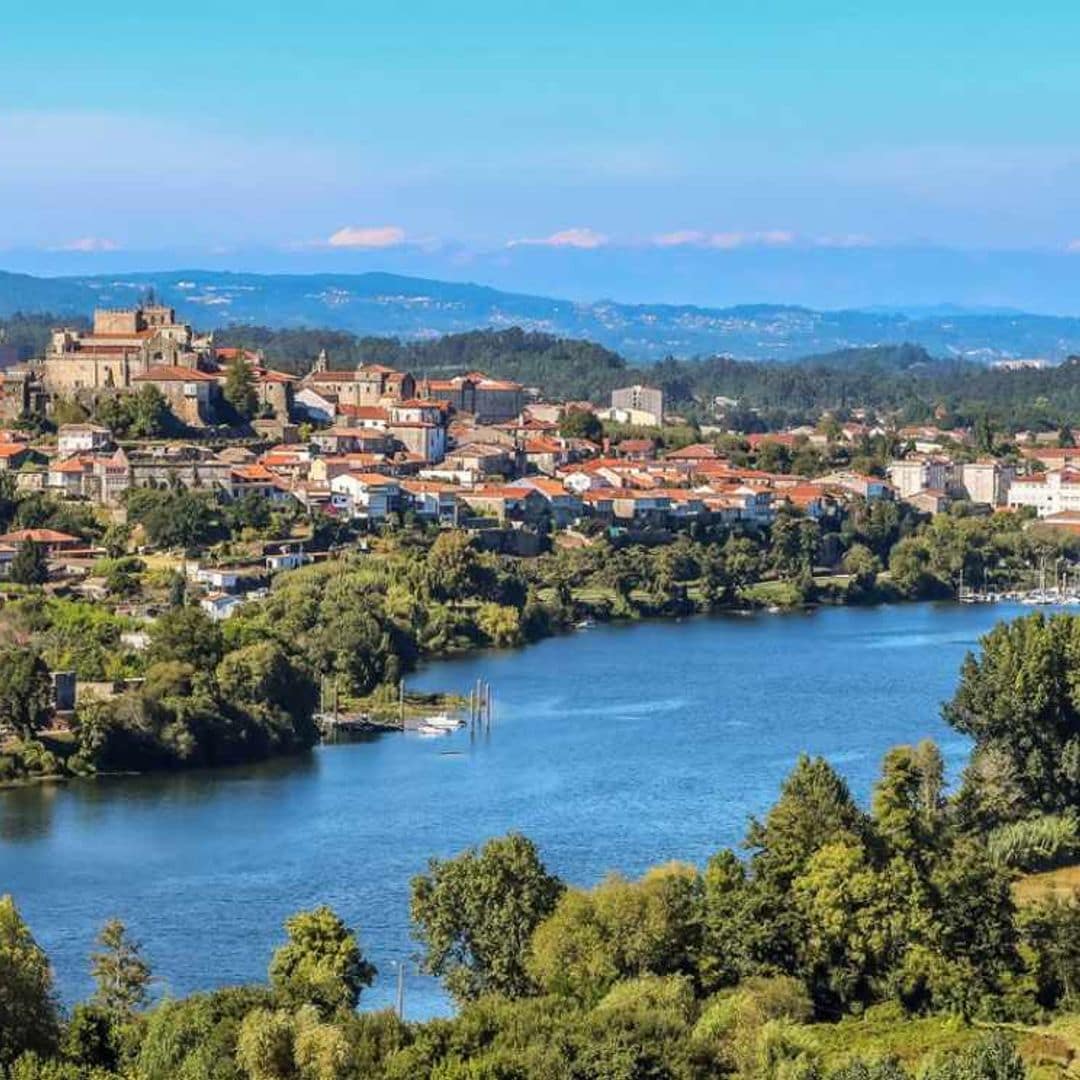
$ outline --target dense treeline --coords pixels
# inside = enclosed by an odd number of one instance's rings
[[[1056,429],[1080,415],[1080,365],[1069,362],[1047,370],[1004,371],[966,360],[933,358],[918,345],[905,344],[852,349],[793,362],[739,361],[724,356],[686,360],[667,359],[652,365],[632,365],[616,354],[595,344],[518,329],[474,331],[418,342],[356,336],[334,331],[233,327],[218,333],[223,342],[264,349],[271,364],[293,371],[305,372],[323,347],[336,367],[348,368],[365,363],[382,363],[422,374],[441,375],[475,369],[537,387],[549,398],[606,403],[612,389],[633,381],[659,386],[665,391],[669,408],[703,420],[711,417],[715,397],[735,399],[739,406],[725,409],[730,426],[752,431],[817,420],[825,410],[843,416],[857,407],[895,415],[903,422],[931,421],[943,405],[942,424],[973,423],[985,414],[1002,429]]]
[[[42,355],[53,328],[59,325],[87,328],[90,322],[84,317],[62,317],[45,313],[39,314],[16,313],[0,320],[0,344],[14,347],[17,361],[22,361]]]
[[[793,362],[749,361],[712,357],[634,365],[610,350],[593,343],[515,328],[466,332],[420,341],[364,336],[333,330],[232,326],[214,333],[219,344],[263,349],[270,365],[296,374],[308,371],[323,348],[335,367],[348,368],[373,362],[410,370],[419,375],[441,376],[477,369],[539,388],[548,398],[606,403],[612,389],[637,380],[664,388],[669,408],[701,421],[712,419],[717,396],[739,402],[723,409],[727,424],[740,430],[755,431],[817,420],[825,410],[842,417],[857,407],[912,423],[971,424],[986,416],[1001,430],[1053,430],[1075,422],[1080,410],[1080,365],[1070,361],[1049,369],[1000,370],[967,360],[932,357],[918,345],[902,344],[850,349]],[[41,353],[56,319],[49,315],[16,316],[0,321],[0,341],[15,346],[20,360]]]
[[[966,665],[945,718],[974,738],[974,754],[957,793],[948,794],[940,752],[931,742],[893,748],[886,756],[868,809],[857,804],[842,778],[821,758],[800,757],[770,811],[748,825],[744,853],[721,849],[702,868],[672,862],[631,881],[615,873],[592,887],[569,886],[547,868],[530,840],[514,832],[429,866],[412,880],[411,915],[425,970],[441,978],[459,1008],[454,1017],[410,1024],[387,1012],[354,1011],[376,974],[353,931],[326,907],[298,914],[286,923],[287,941],[272,957],[266,985],[227,988],[151,1005],[151,967],[121,924],[107,923],[91,961],[97,992],[66,1015],[56,1005],[48,963],[10,899],[0,900],[0,1064],[14,1080],[218,1080],[404,1080],[420,1076],[449,1080],[708,1080],[906,1080],[917,1073],[920,1080],[1023,1080],[1028,1060],[1068,1059],[1071,1044],[1054,1035],[1080,1006],[1080,902],[1048,898],[1018,908],[1011,889],[1017,865],[986,839],[1005,826],[1034,826],[1047,814],[1076,812],[1076,780],[1068,766],[1080,735],[1080,617],[1035,615],[993,631]],[[1045,866],[1050,856],[1029,850],[1034,866]],[[1029,755],[1033,727],[1043,752]]]
[[[868,602],[954,596],[959,584],[1002,586],[1031,582],[1038,566],[1076,558],[1080,540],[1067,534],[1026,527],[1014,514],[970,515],[961,507],[928,520],[900,503],[855,501],[843,516],[815,520],[785,510],[769,528],[693,525],[683,534],[656,533],[612,538],[599,533],[590,543],[557,547],[533,559],[487,553],[467,533],[400,523],[356,546],[347,527],[326,517],[307,522],[254,496],[228,503],[201,491],[136,489],[128,497],[129,523],[105,528],[34,494],[14,499],[0,519],[80,528],[106,550],[94,570],[108,593],[105,604],[43,591],[47,561],[35,544],[25,544],[10,572],[17,589],[0,610],[0,714],[21,737],[0,759],[0,779],[60,771],[137,770],[231,763],[309,747],[316,736],[311,720],[317,686],[347,701],[396,697],[397,682],[420,660],[483,647],[512,647],[542,638],[587,618],[604,620],[706,613],[733,607]],[[173,568],[127,553],[134,543],[210,553],[210,561],[231,559],[254,537],[289,535],[295,527],[306,527],[308,552],[339,545],[311,565],[275,576],[268,597],[250,601],[220,625],[189,603],[186,580]],[[73,723],[75,742],[50,747],[36,737],[48,718],[48,671],[72,671],[83,682],[130,683],[121,694],[79,705]],[[159,612],[150,626],[126,613],[137,602]]]

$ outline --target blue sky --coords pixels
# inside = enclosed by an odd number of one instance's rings
[[[1080,256],[1080,67],[1075,62],[1080,6],[1066,3],[869,2],[605,2],[372,4],[339,0],[158,4],[56,0],[50,5],[19,4],[5,15],[0,58],[0,266],[61,270],[223,260],[248,268],[360,269],[383,265],[512,284],[524,267],[547,267],[568,294],[600,287],[587,265],[622,258],[659,269],[681,252],[720,267],[733,251],[848,251],[854,268],[867,250],[951,249]]]

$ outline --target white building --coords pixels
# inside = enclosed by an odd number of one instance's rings
[[[921,457],[894,461],[888,467],[887,472],[899,498],[904,499],[924,491],[944,491],[949,487],[953,470],[952,464],[948,459],[931,457]]]
[[[1046,473],[1014,478],[1009,488],[1007,498],[1008,506],[1012,508],[1033,507],[1040,518],[1062,513],[1080,511],[1080,472],[1069,470],[1054,470]]]
[[[109,428],[89,423],[61,424],[58,430],[58,445],[59,455],[65,458],[78,453],[93,452],[108,448],[112,442],[112,434]]]
[[[962,490],[963,497],[972,502],[998,506],[1005,505],[1011,483],[1015,475],[1015,470],[1012,466],[1004,465],[992,460],[967,463],[958,468],[958,485]]]
[[[331,504],[335,509],[349,517],[360,517],[375,521],[384,520],[390,513],[399,508],[401,501],[401,490],[399,482],[393,478],[375,473],[347,472],[334,477],[330,482],[331,494]]]
[[[636,384],[632,386],[613,390],[611,396],[611,414],[625,413],[627,418],[626,422],[651,426],[658,426],[662,424],[664,411],[663,392],[656,388]],[[617,415],[612,415],[612,419],[617,419]]]

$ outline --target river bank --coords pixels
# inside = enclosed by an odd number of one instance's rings
[[[849,579],[841,577],[817,578],[812,584],[816,600],[807,602],[804,588],[783,580],[755,582],[724,603],[711,602],[698,584],[676,590],[676,596],[662,601],[642,590],[576,589],[568,607],[558,608],[552,589],[543,597],[543,618],[531,617],[525,629],[500,645],[505,648],[524,646],[595,623],[631,623],[645,619],[682,619],[690,615],[807,609],[820,604],[843,604],[850,599]],[[353,733],[403,729],[407,718],[418,719],[428,712],[455,712],[466,708],[467,697],[457,696],[440,688],[403,700],[399,697],[405,682],[377,686],[371,693],[360,696],[342,690],[339,677],[321,679],[310,744],[268,743],[261,755],[250,751],[246,761],[228,760],[215,767],[227,767],[305,752],[316,739],[346,729]],[[150,758],[151,767],[95,768],[83,750],[78,731],[67,726],[40,731],[33,740],[10,739],[0,747],[0,790],[39,783],[58,784],[74,778],[120,777],[182,770],[187,767],[205,767],[204,761],[188,766],[181,760],[164,763]],[[461,637],[445,647],[418,658],[421,663],[464,657],[491,646],[489,642]],[[882,591],[858,594],[857,602],[866,603],[898,598]],[[325,722],[327,716],[340,714],[350,718],[343,724]]]
[[[85,957],[100,924],[115,914],[129,923],[175,994],[255,978],[279,937],[281,920],[299,908],[328,902],[359,929],[381,975],[365,1000],[374,1007],[393,1003],[397,965],[407,963],[407,1013],[415,1018],[447,1010],[440,987],[414,973],[408,922],[408,883],[432,855],[444,857],[513,827],[535,837],[565,880],[590,884],[615,867],[630,875],[673,857],[702,861],[721,844],[737,843],[749,815],[763,812],[800,751],[825,754],[848,779],[857,797],[867,800],[882,753],[891,745],[930,737],[939,740],[953,776],[967,755],[968,743],[941,722],[937,709],[952,693],[962,657],[998,619],[1022,613],[1010,605],[907,604],[877,608],[825,607],[784,617],[723,615],[602,625],[581,633],[553,636],[524,649],[486,651],[421,665],[408,681],[418,692],[490,682],[501,706],[491,731],[428,740],[409,734],[367,736],[256,765],[25,788],[0,794],[0,874],[53,958],[65,1000],[84,995],[89,985]]]

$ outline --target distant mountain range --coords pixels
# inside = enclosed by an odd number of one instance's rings
[[[935,355],[991,361],[998,358],[1038,356],[1058,360],[1080,351],[1080,318],[940,306],[933,308],[820,311],[782,305],[742,305],[725,309],[663,304],[625,304],[607,300],[585,303],[501,291],[488,287],[374,272],[361,274],[267,275],[194,270],[51,278],[0,272],[0,318],[17,312],[86,315],[96,306],[129,306],[150,290],[198,327],[208,329],[234,324],[332,328],[368,335],[425,338],[462,330],[514,326],[595,341],[636,360],[721,354],[750,359],[788,359],[849,348],[913,341]]]

